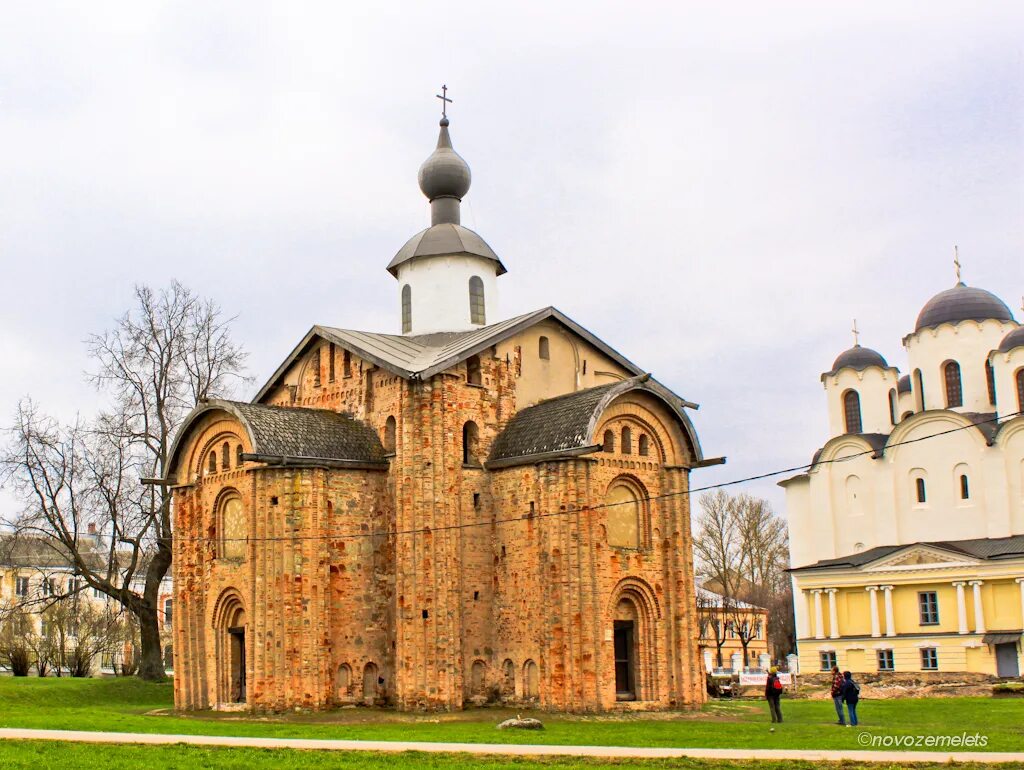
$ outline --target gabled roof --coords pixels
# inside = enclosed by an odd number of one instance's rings
[[[256,395],[254,402],[262,400],[317,337],[333,342],[384,369],[406,379],[427,379],[541,321],[552,319],[571,330],[634,375],[643,374],[642,370],[611,347],[553,307],[548,307],[500,322],[465,332],[450,332],[410,336],[357,331],[317,325],[311,329]]]
[[[1024,557],[1024,534],[1001,538],[986,538],[952,541],[917,542],[908,544],[879,546],[857,553],[817,562],[809,565],[794,568],[790,571],[858,568],[901,551],[923,546],[942,550],[977,559],[990,560]]]
[[[704,461],[700,445],[691,422],[683,410],[687,403],[646,374],[618,382],[594,387],[549,399],[517,412],[494,442],[486,464],[489,469],[538,461],[543,458],[558,455],[579,454],[600,449],[593,432],[604,410],[616,397],[631,391],[644,391],[652,394],[664,402],[676,416],[691,445],[696,464]]]
[[[320,409],[275,406],[220,400],[211,400],[195,408],[184,421],[172,446],[168,468],[176,468],[179,453],[191,426],[206,413],[223,411],[238,419],[248,434],[253,450],[249,455],[252,459],[283,464],[307,464],[324,463],[335,465],[387,467],[384,449],[376,432],[364,423],[346,414]]]

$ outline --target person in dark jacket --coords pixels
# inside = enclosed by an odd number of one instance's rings
[[[781,682],[778,676],[778,671],[777,667],[771,667],[766,684],[765,695],[769,705],[772,723],[779,723],[783,722],[780,705],[781,694],[783,690]]]
[[[838,667],[833,665],[831,672],[833,677],[830,692],[838,718],[837,725],[844,725],[845,723],[842,694],[845,680]]]
[[[842,698],[845,703],[849,713],[849,722],[847,726],[856,726],[858,723],[856,707],[859,700],[860,686],[853,680],[851,671],[847,671],[843,673],[844,681],[842,691]]]

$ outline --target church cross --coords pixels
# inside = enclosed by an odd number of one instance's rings
[[[956,280],[958,284],[962,282],[961,279],[961,264],[958,257],[958,248],[955,244],[954,249],[954,261]]]
[[[854,319],[853,322],[852,332],[854,336],[855,346],[859,346],[859,332],[856,319]]]
[[[437,98],[442,100],[442,117],[446,119],[446,108],[448,103],[453,103],[453,100],[446,96],[447,90],[447,86],[443,84],[442,89],[442,94],[436,95],[436,99]]]

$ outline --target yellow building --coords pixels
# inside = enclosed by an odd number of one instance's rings
[[[727,600],[720,594],[699,586],[695,589],[699,630],[699,649],[706,670],[724,669],[738,670],[743,667],[743,639],[747,638],[747,668],[767,668],[770,662],[767,638],[768,622],[768,609],[737,600]]]
[[[798,630],[800,671],[829,670],[832,665],[856,672],[885,671],[972,671],[1011,677],[1020,675],[1019,647],[1024,621],[1024,535],[1006,538],[953,541],[877,547],[850,556],[823,561],[793,570],[804,604],[798,616],[806,621]]]
[[[785,488],[800,666],[805,671],[827,670],[834,664],[852,671],[970,671],[1010,677],[1020,676],[1024,617],[1024,329],[998,296],[960,282],[930,299],[920,311],[913,331],[903,338],[908,374],[903,375],[879,353],[855,343],[821,377],[828,406],[829,438],[817,452],[808,471],[780,483]]]

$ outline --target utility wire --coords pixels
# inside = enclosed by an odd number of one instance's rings
[[[178,542],[270,542],[312,540],[325,540],[340,541],[379,537],[394,537],[406,535],[428,534],[563,516],[643,502],[649,502],[734,486],[781,475],[811,469],[817,466],[847,462],[863,456],[876,454],[876,450],[870,449],[842,457],[809,463],[710,485],[629,500],[555,511],[520,515],[506,518],[439,526],[434,528],[428,527],[400,530],[380,530],[368,532],[355,532],[336,535],[306,535],[239,538],[177,537]],[[1017,412],[990,418],[925,436],[885,445],[884,449],[913,444],[937,438],[982,425],[998,423],[1019,416],[1024,412]]]
[[[230,538],[210,537],[174,537],[178,543],[284,542],[327,540],[339,542],[369,538],[432,534],[481,527],[492,527],[497,525],[566,516],[625,505],[650,502],[735,486],[786,474],[809,470],[818,466],[848,462],[863,456],[876,454],[876,449],[869,449],[829,460],[821,460],[714,484],[635,499],[556,511],[523,514],[512,517],[447,525],[399,530],[378,530],[366,532],[354,532],[331,535],[325,534]],[[883,450],[934,439],[986,424],[995,424],[1021,416],[1024,412],[1017,412],[989,418],[935,433],[886,445]],[[30,564],[15,565],[11,559],[3,562],[12,566],[35,566]]]

